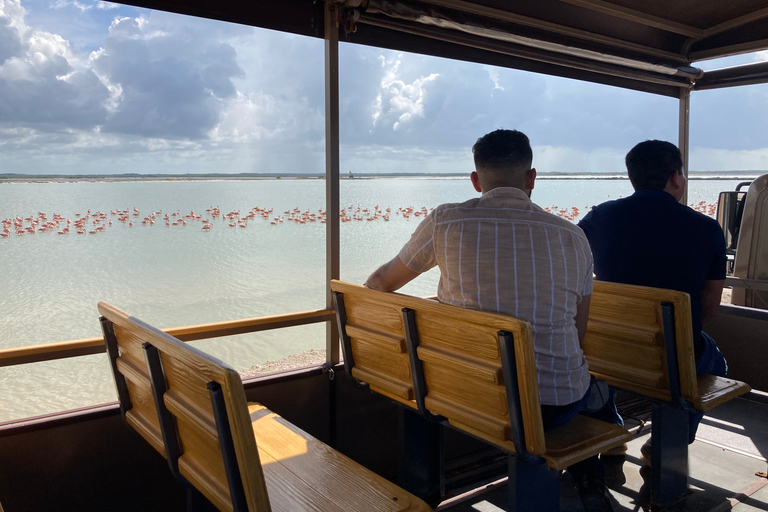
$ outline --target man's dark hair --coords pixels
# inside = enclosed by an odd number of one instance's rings
[[[630,180],[635,190],[653,189],[658,190],[663,190],[671,176],[682,171],[683,163],[680,151],[675,145],[665,141],[655,140],[649,140],[637,144],[626,156],[625,162]]]
[[[528,137],[521,132],[514,130],[498,129],[479,138],[472,148],[476,168],[492,171],[516,170],[527,170],[531,167],[533,156],[532,151]]]

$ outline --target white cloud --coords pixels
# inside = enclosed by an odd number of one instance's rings
[[[247,95],[240,93],[228,103],[222,114],[220,122],[211,132],[211,141],[241,143],[250,142],[279,141],[284,143],[290,140],[319,140],[324,128],[324,117],[320,111],[305,100],[291,101],[261,91]]]
[[[120,5],[115,3],[99,0],[96,5],[96,8],[100,10],[110,10],[117,9],[121,6]]]
[[[51,6],[52,9],[62,9],[70,6],[73,7],[81,12],[85,12],[93,8],[93,5],[87,5],[82,3],[77,0],[56,0]]]
[[[490,79],[494,85],[493,89],[491,91],[491,95],[496,90],[504,91],[505,89],[500,84],[500,76],[499,69],[489,66],[483,66],[483,69],[487,72]]]
[[[424,106],[427,95],[427,87],[441,76],[437,73],[432,73],[426,77],[422,76],[408,83],[399,77],[399,69],[401,65],[402,53],[395,58],[390,60],[385,59],[382,61],[390,67],[384,67],[384,75],[380,83],[381,90],[372,104],[372,123],[374,128],[379,121],[385,118],[392,122],[392,130],[397,131],[402,125],[406,124],[415,117],[424,117]]]

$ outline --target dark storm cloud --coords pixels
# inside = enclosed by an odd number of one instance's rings
[[[229,45],[217,42],[195,30],[184,27],[176,33],[165,32],[145,20],[125,18],[113,23],[103,49],[93,61],[95,71],[120,88],[116,112],[111,115],[103,128],[105,132],[122,133],[157,138],[178,138],[203,139],[217,124],[226,99],[234,97],[237,93],[231,79],[243,74],[237,63],[235,50]]]
[[[19,55],[22,49],[21,38],[17,28],[11,25],[12,19],[11,21],[10,16],[0,13],[0,64],[4,63],[8,58]]]
[[[108,91],[91,70],[74,68],[69,61],[72,57],[67,42],[58,36],[46,32],[29,30],[24,24],[25,12],[18,2],[9,1],[3,4],[0,13],[0,123],[16,126],[30,126],[47,131],[58,131],[66,129],[92,129],[104,121],[107,113],[104,104],[109,95]]]
[[[109,95],[107,90],[91,71],[73,73],[65,80],[59,80],[54,77],[42,80],[0,80],[0,122],[32,126],[44,131],[66,129],[91,129],[103,122],[106,118],[106,110],[103,105]]]
[[[743,150],[753,150],[767,147],[768,119],[765,114],[768,110],[768,92],[765,85],[752,85],[743,87],[718,90],[698,91],[691,95],[691,143],[698,146],[711,148]]]

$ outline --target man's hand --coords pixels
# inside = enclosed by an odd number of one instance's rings
[[[707,322],[717,315],[721,301],[725,280],[707,280],[702,291],[702,324]]]
[[[397,290],[412,280],[420,274],[414,271],[409,268],[400,260],[399,256],[395,256],[392,260],[378,268],[365,282],[366,287],[380,291],[389,292]]]

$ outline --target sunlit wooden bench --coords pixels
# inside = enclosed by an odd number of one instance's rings
[[[543,428],[530,323],[512,317],[442,304],[436,301],[392,293],[385,293],[334,280],[330,283],[334,294],[346,370],[354,379],[366,383],[372,390],[387,396],[410,408],[496,446],[510,454],[509,474],[510,510],[559,510],[559,470],[630,440],[632,436],[623,428],[579,415],[566,424],[546,432]]]
[[[596,281],[592,297],[587,332],[582,346],[592,374],[613,386],[655,399],[658,403],[653,407],[652,432],[651,498],[654,504],[664,506],[677,500],[687,492],[688,410],[706,411],[751,390],[747,384],[731,379],[708,375],[696,376],[690,303],[688,294],[676,291]]]
[[[247,402],[239,374],[229,366],[102,301],[98,306],[108,353],[113,369],[123,415],[126,421],[168,460],[171,469],[179,480],[194,487],[217,509],[227,511],[331,511],[335,512],[404,511],[431,510],[425,503],[314,438],[259,404]]]

